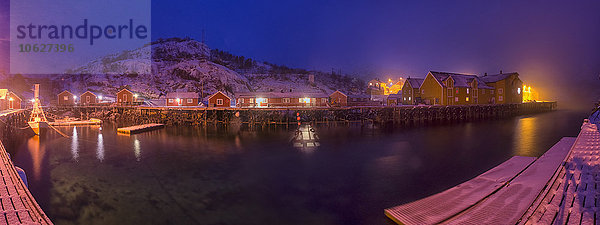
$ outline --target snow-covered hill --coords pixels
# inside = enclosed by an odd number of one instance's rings
[[[287,91],[318,92],[330,93],[339,89],[352,94],[364,90],[364,82],[358,79],[339,75],[299,69],[294,69],[258,61],[240,56],[236,56],[220,51],[211,51],[205,44],[189,39],[171,38],[164,40],[160,40],[141,48],[110,55],[97,59],[77,68],[72,69],[65,75],[59,75],[55,77],[63,87],[56,88],[70,90],[75,94],[82,93],[89,90],[109,96],[122,88],[126,87],[147,98],[158,98],[170,92],[181,91],[203,92],[207,96],[217,91],[223,91],[233,94],[238,92],[259,91]],[[314,84],[308,81],[309,74],[315,75],[315,80]],[[149,52],[153,54],[149,60]],[[151,59],[151,66],[147,63]]]

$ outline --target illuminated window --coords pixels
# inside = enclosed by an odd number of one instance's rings
[[[411,101],[411,97],[408,97],[408,100]]]
[[[173,103],[173,99],[168,99],[169,104],[170,103]]]
[[[469,88],[466,88],[466,93],[469,94]],[[467,100],[468,102],[468,97]]]
[[[290,103],[290,98],[283,98],[282,102],[283,100],[283,103]]]
[[[499,96],[499,101],[503,101],[503,96]]]
[[[327,103],[327,98],[322,98],[321,101],[323,103]]]
[[[520,94],[521,94],[521,90],[520,86],[517,90],[517,93]]]
[[[64,96],[63,98],[65,101],[68,100],[68,96]]]
[[[455,102],[458,102],[459,100],[459,98],[457,97],[455,97]]]
[[[456,88],[455,91],[456,94],[459,94],[459,88]]]
[[[223,105],[223,99],[217,99],[217,105]]]
[[[244,98],[241,98],[240,101],[242,103],[244,103]]]
[[[250,98],[249,101],[249,103],[254,103],[254,98]]]
[[[468,102],[469,101],[469,97],[466,97],[466,101]]]
[[[499,88],[498,90],[498,94],[503,94],[503,88]]]
[[[403,100],[406,101],[406,97],[404,97]]]

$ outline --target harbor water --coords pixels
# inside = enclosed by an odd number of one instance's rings
[[[101,126],[60,127],[61,131],[72,137],[66,138],[52,131],[43,137],[20,135],[4,141],[15,163],[27,172],[29,187],[38,202],[55,224],[393,224],[383,215],[383,209],[422,198],[466,181],[516,155],[529,156],[540,156],[563,136],[577,136],[582,121],[589,112],[560,110],[552,112],[494,120],[409,128],[389,127],[355,124],[316,125],[302,124],[298,133],[298,126],[280,126],[250,127],[239,125],[196,127],[178,127],[168,126],[163,129],[132,135],[117,134],[116,128],[125,125],[106,123]]]

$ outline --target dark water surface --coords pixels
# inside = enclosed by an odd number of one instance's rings
[[[547,113],[490,121],[415,128],[378,128],[356,125],[319,126],[313,127],[320,138],[318,147],[310,148],[296,147],[290,140],[295,132],[295,127],[278,127],[252,128],[233,126],[222,128],[167,127],[161,130],[129,136],[117,135],[115,125],[105,124],[101,131],[98,126],[86,126],[60,129],[74,138],[64,138],[56,134],[50,134],[42,138],[34,137],[15,138],[7,146],[16,164],[27,172],[31,191],[50,218],[58,224],[392,224],[383,214],[383,209],[431,195],[474,177],[515,155],[540,156],[563,136],[576,136],[586,112],[556,111]]]

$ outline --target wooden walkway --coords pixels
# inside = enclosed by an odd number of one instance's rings
[[[552,224],[554,220],[539,220],[535,217],[527,216],[525,212],[540,216],[549,214],[553,217],[563,212],[563,218],[568,218],[568,213],[555,209],[545,213],[542,207],[534,207],[535,203],[544,205],[548,202],[552,202],[553,195],[563,195],[561,194],[544,194],[555,178],[561,176],[559,172],[565,170],[562,166],[565,159],[570,155],[570,161],[564,165],[577,164],[569,168],[574,170],[589,171],[591,170],[582,170],[582,159],[576,162],[572,162],[573,155],[577,155],[571,149],[575,149],[583,143],[591,145],[591,141],[583,141],[582,135],[592,136],[583,131],[579,138],[563,138],[542,156],[534,160],[528,157],[514,157],[502,164],[479,176],[462,184],[438,194],[410,203],[385,210],[385,214],[394,221],[400,224],[501,224],[533,223]],[[588,159],[598,160],[597,152],[600,151],[600,137],[596,136],[597,143],[595,144],[596,156],[590,156],[590,151],[586,152]],[[557,207],[562,204],[575,205],[585,202],[555,200]],[[586,181],[595,181],[596,177],[600,181],[600,174],[596,176],[583,176]],[[554,198],[576,199],[571,195],[565,194],[564,198],[559,196]],[[598,196],[598,191],[594,189],[589,195]],[[576,177],[581,173],[571,172],[566,172]],[[573,190],[578,190],[579,185],[574,184]],[[540,201],[546,197],[551,198],[546,201]],[[572,190],[567,187],[565,191]],[[596,173],[600,172],[597,168]]]
[[[128,127],[118,128],[117,131],[118,133],[127,134],[131,134],[140,133],[153,130],[159,129],[164,127],[164,124],[149,123],[151,124],[147,124],[132,126]]]
[[[18,174],[3,144],[0,141],[0,160],[2,161],[0,167],[0,176],[2,179],[0,182],[0,210],[3,214],[0,214],[0,225],[9,224],[53,224],[45,214],[35,200]]]

